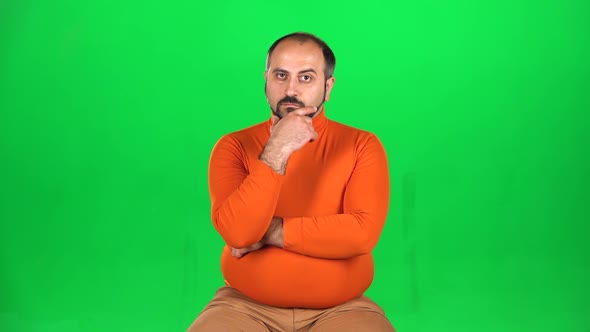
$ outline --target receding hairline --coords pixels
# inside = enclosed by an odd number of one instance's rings
[[[296,41],[299,45],[303,45],[311,41],[314,44],[318,47],[323,56],[324,64],[325,68],[324,69],[325,78],[327,79],[333,76],[334,71],[336,62],[335,56],[333,52],[326,42],[320,38],[312,34],[304,32],[296,32],[284,36],[276,40],[271,46],[268,50],[267,54],[266,63],[266,70],[268,70],[270,66],[270,58],[274,52],[275,49],[284,42],[289,41]]]
[[[304,45],[310,43],[310,42],[316,46],[322,55],[323,58],[322,45],[318,44],[313,38],[304,36],[290,36],[282,40],[274,46],[274,48],[268,52],[267,57],[267,68],[268,70],[268,65],[270,61],[271,56],[278,47],[286,43],[291,41],[295,42],[299,45]]]
[[[311,45],[315,46],[323,62],[325,62],[325,58],[322,51],[321,45],[319,45],[312,40],[297,40],[295,38],[291,39],[287,39],[283,40],[275,46],[275,47],[267,56],[266,70],[270,68],[270,59],[271,55],[273,55],[277,49],[283,46],[292,42],[296,45],[298,46]],[[288,45],[286,46],[289,47]]]

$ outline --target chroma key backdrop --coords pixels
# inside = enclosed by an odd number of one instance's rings
[[[268,119],[270,113],[263,91],[266,50],[275,39],[293,31],[309,31],[328,41],[337,56],[336,81],[331,100],[325,104],[328,118],[377,133],[387,150],[391,176],[391,205],[386,225],[374,253],[377,274],[367,294],[381,305],[399,332],[466,331],[550,331],[583,332],[590,331],[590,2],[582,0],[414,1],[185,1],[80,1],[0,0],[0,332],[141,332],[184,331],[223,283],[218,260],[224,243],[211,224],[206,170],[212,146],[222,135]]]

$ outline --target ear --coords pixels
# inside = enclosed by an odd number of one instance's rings
[[[330,94],[332,90],[333,86],[335,82],[335,78],[333,76],[327,80],[326,83],[326,100],[327,102],[330,98]]]

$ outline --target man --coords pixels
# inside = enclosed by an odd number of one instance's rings
[[[385,151],[375,135],[327,119],[324,104],[329,99],[334,83],[335,57],[330,48],[319,38],[307,33],[294,33],[278,39],[268,51],[265,75],[265,93],[272,112],[271,118],[267,121],[222,137],[213,148],[210,161],[209,182],[214,226],[226,242],[221,261],[222,271],[226,282],[190,327],[188,331],[340,331],[395,331],[381,308],[363,294],[373,280],[373,261],[371,252],[377,242],[385,222],[389,203],[389,176]]]

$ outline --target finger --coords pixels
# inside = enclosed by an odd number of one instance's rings
[[[232,251],[232,256],[239,258],[243,257],[243,256],[252,251],[256,249],[252,249],[252,247],[248,247],[246,248],[237,249],[233,248]]]
[[[279,117],[273,114],[271,116],[271,126],[273,126],[277,124],[280,119]]]
[[[279,117],[273,114],[272,116],[271,114],[271,121],[270,132],[272,135],[274,128],[279,121],[280,119]]]
[[[315,141],[318,137],[318,135],[316,131],[314,130],[312,133],[312,138],[310,139],[310,143],[311,142]]]
[[[306,106],[308,107],[305,107],[297,109],[290,113],[303,116],[310,114],[311,114],[317,111],[317,107],[310,106]]]

